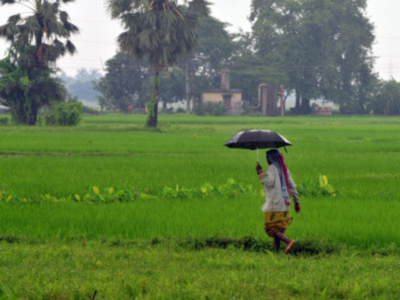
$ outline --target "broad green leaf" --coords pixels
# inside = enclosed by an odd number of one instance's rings
[[[99,195],[99,188],[94,186],[93,185],[93,190],[96,195]]]

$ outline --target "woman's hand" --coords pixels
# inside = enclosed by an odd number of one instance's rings
[[[295,205],[295,211],[297,214],[300,213],[301,210],[300,205],[301,204],[297,203]]]
[[[260,164],[259,163],[258,161],[257,163],[256,170],[257,174],[260,174],[262,172],[262,168]]]

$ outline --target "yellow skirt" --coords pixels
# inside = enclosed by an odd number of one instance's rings
[[[264,228],[266,232],[269,236],[274,237],[275,232],[280,232],[285,233],[286,230],[291,223],[292,223],[293,219],[290,215],[289,212],[267,212],[269,213],[265,213],[264,220]]]

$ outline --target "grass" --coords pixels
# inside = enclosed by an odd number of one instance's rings
[[[167,239],[172,238],[184,239],[192,237],[203,239],[209,237],[241,238],[248,235],[259,240],[267,239],[263,230],[263,216],[259,208],[263,200],[253,198],[224,199],[158,200],[141,200],[131,204],[120,203],[95,205],[75,203],[32,205],[15,205],[3,206],[0,212],[0,231],[3,236],[17,236],[28,240],[51,241],[60,241],[77,238],[83,240],[119,239],[124,240],[148,240],[154,237]],[[360,250],[369,250],[393,245],[399,247],[400,229],[394,224],[388,226],[384,220],[395,220],[399,218],[400,205],[398,201],[385,201],[381,203],[371,200],[362,201],[356,200],[333,200],[329,198],[320,200],[303,199],[302,211],[298,216],[292,211],[294,222],[288,230],[288,236],[305,243],[311,239],[323,239],[332,244],[340,244]]]
[[[227,125],[214,119],[214,124],[206,128],[198,127],[196,123],[202,118],[193,118],[193,123],[189,125],[185,123],[171,126],[158,132],[124,131],[120,127],[103,129],[103,122],[93,131],[89,125],[84,125],[78,128],[21,128],[9,127],[0,129],[0,181],[7,185],[7,189],[14,191],[22,196],[29,196],[47,193],[63,196],[82,192],[86,185],[127,187],[138,186],[155,189],[178,184],[187,187],[198,187],[206,181],[211,181],[217,185],[224,183],[227,178],[234,178],[239,181],[257,185],[257,178],[253,175],[256,153],[251,151],[231,150],[222,146],[224,142],[238,130],[259,127],[259,123],[246,125]],[[288,119],[288,124],[270,124],[263,127],[273,129],[285,135],[294,145],[285,156],[296,182],[304,182],[310,178],[316,180],[320,174],[327,175],[330,182],[349,197],[366,198],[391,198],[397,192],[392,188],[399,175],[396,165],[399,160],[400,143],[397,139],[399,128],[390,118],[386,124],[380,119],[377,125],[375,118],[371,119],[372,124],[357,124],[368,119],[350,119],[348,123],[342,121],[341,125],[308,125],[315,120],[311,118]],[[233,123],[242,118],[223,118]],[[266,167],[262,154],[261,164]],[[186,122],[191,119],[181,117]],[[319,122],[324,119],[314,118]],[[256,122],[263,119],[255,118]]]
[[[400,162],[400,143],[397,139],[399,129],[393,119],[373,118],[288,118],[283,119],[243,118],[205,118],[181,116],[166,116],[167,120],[175,120],[175,126],[161,125],[161,132],[125,131],[118,127],[104,131],[108,118],[113,121],[119,117],[111,116],[86,117],[84,125],[76,128],[32,128],[6,127],[0,129],[0,184],[5,184],[5,189],[23,197],[37,197],[43,194],[61,197],[84,193],[87,185],[123,188],[138,188],[156,194],[166,186],[196,188],[208,182],[216,186],[224,184],[229,177],[240,183],[262,189],[254,172],[256,152],[230,149],[223,147],[225,141],[244,126],[233,124],[254,120],[247,128],[257,128],[263,120],[270,123],[267,128],[274,129],[286,136],[294,145],[285,156],[293,177],[298,184],[317,181],[320,174],[327,175],[329,181],[340,193],[339,199],[303,199],[304,211],[299,215],[296,236],[322,232],[353,245],[348,238],[340,237],[343,228],[356,228],[364,220],[370,224],[378,224],[376,231],[384,231],[377,236],[364,229],[362,238],[357,237],[355,243],[364,247],[366,243],[373,246],[374,239],[384,246],[393,242],[388,238],[392,233],[381,219],[396,219],[398,202],[396,185],[400,174],[397,167]],[[242,235],[265,234],[259,231],[259,210],[264,198],[260,195],[249,199],[245,196],[232,204],[223,199],[214,199],[205,202],[201,199],[183,203],[137,202],[133,208],[139,216],[146,215],[150,223],[155,224],[153,229],[126,234],[126,239],[147,238],[157,235],[165,236],[185,233],[166,230],[169,226],[181,228],[190,221],[184,218],[194,210],[200,221],[210,225],[210,216],[219,213],[212,225],[202,229],[208,235],[215,233]],[[20,208],[33,212],[28,220],[35,220],[34,215],[49,214],[71,216],[80,215],[74,211],[80,209],[72,205],[61,209],[48,207]],[[0,213],[3,219],[8,215],[18,217],[18,212],[8,213],[19,208],[5,206]],[[104,234],[101,229],[96,233],[89,233],[83,228],[76,227],[76,234],[98,237]],[[108,216],[110,224],[119,224],[114,222],[125,209],[114,206],[115,213]],[[85,207],[92,216],[108,211],[108,207]],[[3,230],[23,233],[22,225],[15,221],[14,225],[10,223]],[[108,236],[126,231],[118,227],[108,229]],[[239,211],[250,218],[242,217],[237,225],[238,229],[233,229]],[[122,125],[124,119],[135,120],[144,116],[120,116]],[[214,122],[207,129],[197,125],[207,120]],[[167,214],[170,208],[181,213],[173,217]],[[302,216],[309,213],[307,222],[300,226]],[[387,217],[372,218],[377,210]],[[98,124],[95,131],[90,125],[95,119]],[[90,216],[81,216],[83,224],[89,220]],[[158,211],[160,207],[167,217],[161,216]],[[69,228],[61,223],[54,228]],[[266,167],[262,151],[261,164]],[[201,233],[191,227],[190,232]],[[335,219],[340,226],[335,228]],[[65,235],[72,233],[65,229]],[[353,236],[347,232],[342,235]],[[51,239],[54,234],[47,233]],[[327,123],[339,123],[334,126]],[[157,223],[169,223],[162,226]],[[71,210],[65,215],[64,210]]]
[[[300,298],[304,299],[329,298],[361,299],[368,298],[396,299],[400,296],[398,273],[400,264],[397,256],[364,256],[344,254],[339,256],[321,256],[313,258],[304,256],[294,257],[264,253],[245,252],[230,248],[226,250],[216,249],[209,249],[198,251],[190,251],[171,245],[140,245],[115,247],[101,245],[97,243],[74,243],[65,244],[27,245],[6,244],[0,243],[0,281],[0,296],[5,294],[5,286],[14,297],[25,299],[91,299],[96,289],[98,299],[231,299]]]
[[[225,184],[228,178],[234,178],[238,183],[261,190],[255,171],[256,152],[228,149],[222,145],[239,130],[256,128],[277,130],[292,142],[285,159],[296,183],[312,186],[321,174],[327,176],[330,184],[340,192],[336,197],[302,197],[302,210],[288,230],[288,235],[296,239],[293,257],[271,254],[272,243],[263,230],[261,206],[264,200],[261,194],[185,199],[142,199],[129,203],[96,204],[68,202],[33,204],[0,204],[0,299],[11,294],[18,298],[69,299],[91,298],[95,289],[99,291],[98,298],[213,298],[399,298],[397,277],[400,230],[395,221],[399,219],[400,204],[397,190],[400,160],[399,119],[370,117],[302,117],[272,118],[226,117],[217,118],[180,115],[161,115],[159,130],[143,129],[145,115],[109,115],[85,117],[82,125],[73,128],[0,126],[0,187],[21,197],[38,198],[46,193],[59,198],[84,194],[88,185],[100,187],[137,188],[149,194],[158,194],[166,187],[199,188],[208,181],[214,186]],[[264,150],[260,152],[260,163],[265,168]]]

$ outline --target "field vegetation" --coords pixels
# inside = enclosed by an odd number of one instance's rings
[[[223,117],[218,118],[181,115],[160,115],[160,126],[156,129],[144,129],[145,115],[111,115],[85,116],[82,124],[74,128],[58,127],[23,127],[7,125],[0,128],[0,297],[59,299],[88,299],[98,290],[97,298],[179,298],[183,299],[214,298],[318,298],[399,298],[399,281],[397,277],[400,231],[396,221],[399,217],[400,205],[397,189],[400,162],[399,119],[395,118],[361,117],[303,117],[283,118]],[[262,188],[254,171],[257,154],[253,151],[228,149],[222,145],[237,131],[252,128],[269,129],[279,132],[293,143],[284,155],[291,173],[301,192],[302,209],[287,232],[296,242],[291,256],[272,253],[272,242],[263,231],[263,216],[259,208],[263,202]],[[327,194],[320,191],[319,177],[324,174],[336,192]],[[260,163],[266,169],[265,152],[260,150]]]

